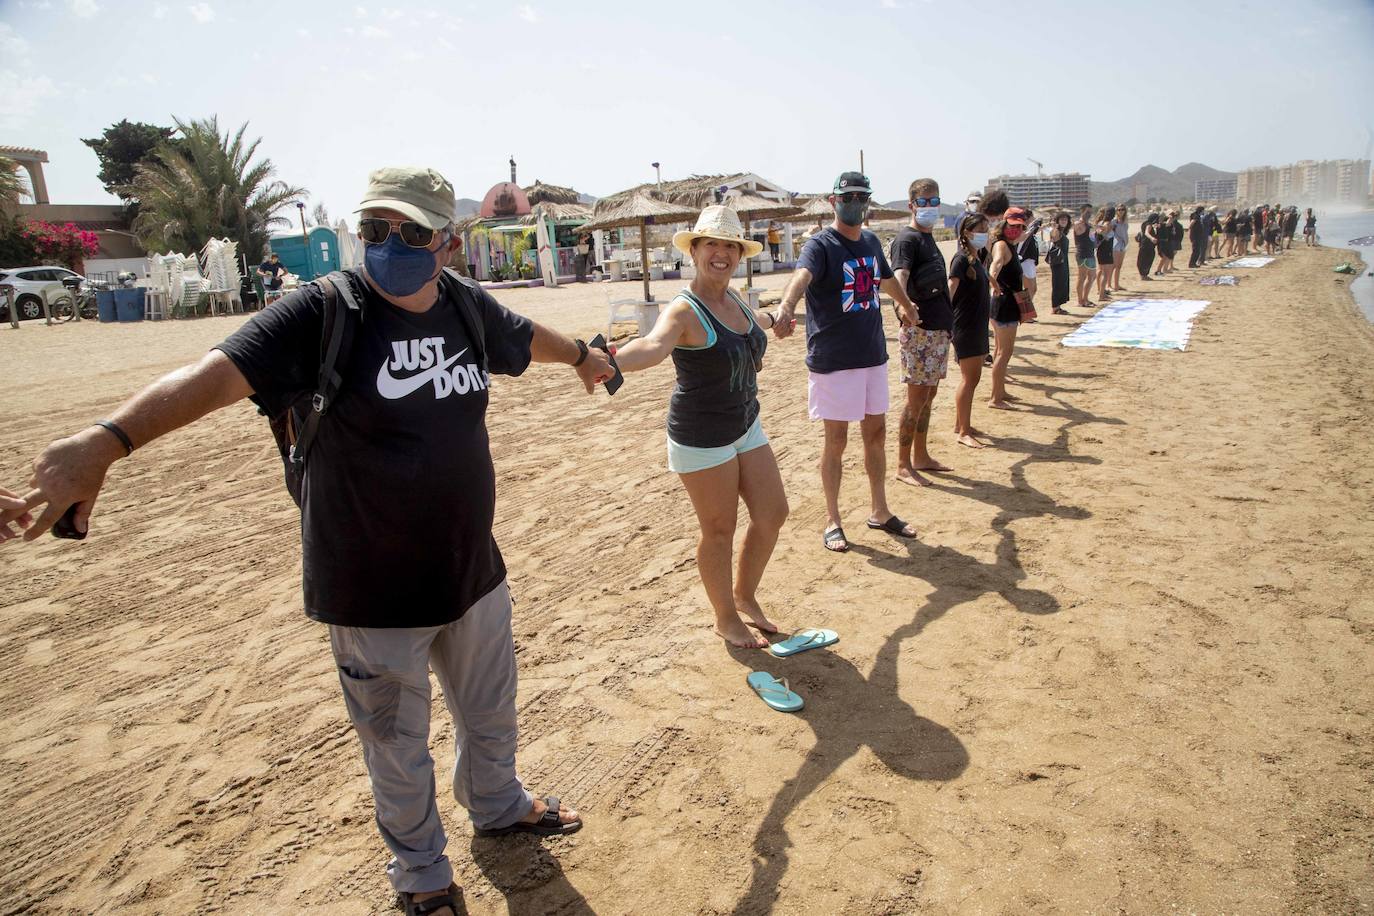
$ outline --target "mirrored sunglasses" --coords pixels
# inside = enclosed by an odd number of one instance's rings
[[[940,205],[942,199],[938,196],[934,196],[929,198],[923,197],[916,197],[911,201],[918,207],[935,207]]]
[[[432,244],[436,231],[411,220],[391,220],[384,218],[375,217],[360,219],[358,235],[366,244],[375,245],[384,243],[394,231],[399,235],[403,243],[412,248],[427,248]]]

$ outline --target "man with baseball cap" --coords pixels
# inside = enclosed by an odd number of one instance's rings
[[[531,361],[570,364],[587,391],[612,375],[606,355],[505,309],[480,287],[442,274],[455,247],[453,188],[432,168],[390,168],[373,171],[359,211],[365,263],[336,293],[362,306],[348,350],[338,358],[341,386],[320,417],[300,488],[305,612],[328,626],[335,666],[371,779],[378,826],[393,855],[386,872],[409,912],[444,914],[460,909],[434,793],[433,761],[428,748],[431,667],[453,716],[457,754],[452,790],[482,836],[521,831],[556,836],[580,829],[577,813],[529,795],[516,774],[516,671],[506,570],[493,536],[495,477],[485,426],[489,373],[520,375]],[[0,502],[0,531],[15,521],[31,541],[75,506],[74,527],[83,533],[107,471],[117,458],[205,415],[249,396],[272,417],[317,387],[325,313],[334,303],[320,283],[306,285],[259,313],[198,362],[163,377],[124,403],[110,418],[48,446],[34,464],[34,484],[19,509]],[[35,522],[28,511],[44,503],[46,508]]]
[[[822,540],[827,549],[843,553],[849,545],[842,527],[838,502],[843,456],[850,422],[860,421],[872,505],[867,526],[905,538],[915,538],[916,531],[888,509],[885,490],[885,415],[889,405],[886,344],[878,290],[894,299],[901,327],[921,326],[907,292],[895,279],[877,236],[862,228],[872,195],[869,179],[859,172],[845,172],[836,179],[829,200],[836,214],[833,224],[811,238],[803,249],[796,272],[784,295],[774,333],[782,339],[794,330],[796,305],[805,295],[806,315],[809,416],[824,423],[824,441],[820,469],[828,517]]]

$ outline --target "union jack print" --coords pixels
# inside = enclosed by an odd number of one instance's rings
[[[843,313],[878,307],[877,291],[875,279],[878,272],[878,261],[874,255],[846,260],[844,264],[844,284],[841,291],[841,304]]]

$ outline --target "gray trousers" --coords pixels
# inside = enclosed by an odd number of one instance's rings
[[[437,807],[433,760],[428,747],[431,699],[429,669],[434,671],[454,723],[456,758],[452,779],[454,796],[478,828],[504,827],[529,813],[534,801],[515,774],[517,677],[511,625],[512,606],[508,584],[504,582],[476,602],[460,619],[441,627],[388,629],[330,626],[330,640],[348,712],[360,739],[374,797],[376,823],[393,856],[386,871],[396,891],[419,892],[446,889],[452,880],[452,866],[444,853],[446,837]]]

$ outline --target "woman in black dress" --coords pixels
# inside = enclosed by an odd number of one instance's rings
[[[1230,209],[1222,221],[1223,245],[1222,250],[1223,256],[1228,258],[1234,256],[1236,248],[1236,234],[1237,230],[1235,209]]]
[[[1021,318],[1020,301],[1024,294],[1024,275],[1022,266],[1012,247],[1019,239],[1025,228],[1023,218],[1011,216],[1012,211],[1008,211],[1008,217],[994,225],[989,233],[990,245],[989,252],[991,264],[988,269],[992,302],[991,316],[996,344],[992,374],[992,389],[988,406],[997,409],[1011,409],[1005,389],[1007,372]]]
[[[1115,210],[1103,208],[1098,211],[1095,220],[1096,259],[1098,267],[1097,278],[1099,299],[1105,301],[1111,298],[1109,286],[1114,260],[1112,219]]]
[[[956,391],[956,435],[958,443],[973,448],[986,447],[971,424],[971,410],[975,390],[980,380],[984,356],[989,352],[987,330],[990,314],[990,293],[987,272],[977,253],[988,244],[987,219],[982,213],[971,212],[963,215],[956,226],[957,250],[949,266],[949,290],[953,314],[952,342],[960,371],[960,379]]]
[[[1051,244],[1046,256],[1052,275],[1052,310],[1054,314],[1066,315],[1070,313],[1062,307],[1070,300],[1069,237],[1071,233],[1072,214],[1064,210],[1055,216],[1050,233]]]
[[[1157,235],[1158,213],[1150,213],[1146,218],[1141,227],[1139,237],[1139,249],[1137,259],[1137,268],[1142,280],[1147,281],[1151,280],[1149,273],[1155,257],[1158,239]]]

